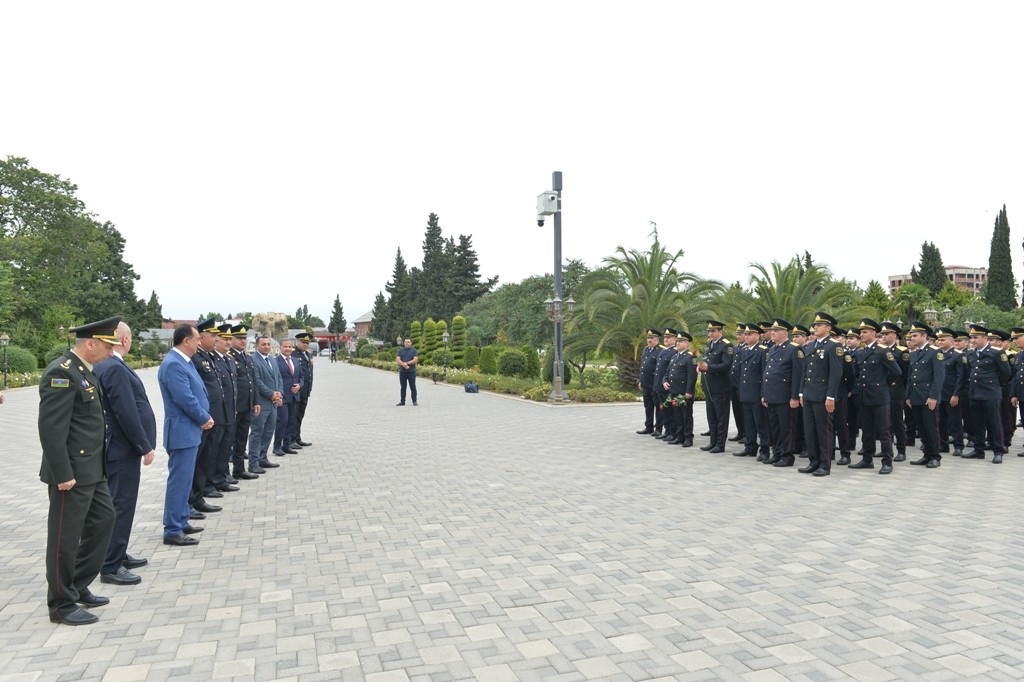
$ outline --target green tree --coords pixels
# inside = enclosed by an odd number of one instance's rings
[[[343,307],[340,301],[340,294],[336,294],[329,323],[327,327],[329,332],[333,334],[343,334],[346,330],[347,323],[344,316]],[[388,339],[382,339],[387,341]]]
[[[724,287],[717,281],[703,280],[695,275],[677,269],[677,264],[683,255],[682,250],[670,254],[660,242],[655,242],[647,252],[617,248],[617,255],[604,258],[604,267],[592,273],[581,313],[568,321],[565,347],[569,353],[610,351],[618,362],[621,385],[631,387],[635,384],[647,326],[695,329],[714,313],[714,297],[722,293]],[[583,320],[592,324],[585,330],[582,325]]]
[[[844,280],[834,280],[828,267],[794,259],[785,265],[773,261],[770,269],[759,263],[750,264],[756,272],[749,277],[754,298],[746,315],[752,320],[767,320],[780,317],[793,324],[811,320],[815,311],[826,311],[841,320],[863,317],[869,312],[862,307],[851,305],[857,293],[854,287]]]
[[[458,315],[453,318],[452,323],[450,346],[453,359],[453,366],[461,368],[466,366],[465,364],[467,333],[466,321],[464,317]]]
[[[993,234],[991,241],[985,302],[1002,310],[1009,311],[1016,307],[1016,289],[1010,252],[1010,232],[1005,203],[996,218]]]
[[[874,314],[866,315],[879,321],[883,318],[887,317],[892,306],[892,302],[885,288],[876,280],[870,280],[860,300],[861,305],[874,309]]]
[[[955,284],[951,281],[947,280],[935,297],[936,304],[944,308],[953,309],[967,305],[971,302],[973,295]]]
[[[924,321],[923,312],[933,306],[934,302],[927,288],[923,285],[915,283],[907,283],[897,289],[893,296],[893,309],[890,313],[896,315],[906,323],[916,320]]]
[[[425,364],[429,364],[431,356],[437,346],[435,330],[437,325],[436,321],[429,317],[423,322],[422,331],[422,345],[418,346],[420,361]]]
[[[378,321],[376,313],[372,324],[373,334],[379,338],[388,339],[405,335],[409,325],[415,317],[412,298],[412,281],[401,251],[400,246],[397,250],[391,280],[385,284],[385,290],[388,294],[386,306],[382,308],[382,314]]]
[[[919,269],[911,267],[911,280],[926,287],[932,295],[937,294],[948,280],[942,258],[939,250],[934,243],[927,241],[922,244],[922,250]]]
[[[486,346],[480,350],[479,366],[481,373],[488,374],[497,374],[497,355],[494,346]]]
[[[448,331],[448,326],[446,320],[441,320],[436,323],[434,331],[434,340],[432,356],[436,356],[445,349],[444,338]],[[435,365],[438,362],[432,357]]]
[[[410,338],[412,346],[416,347],[418,351],[422,354],[424,338],[422,326],[418,320],[414,320],[410,323],[408,332],[397,335],[396,339],[399,335],[403,338]]]
[[[404,335],[405,331],[404,329],[394,332],[390,323],[389,306],[388,300],[384,296],[382,292],[377,292],[371,314],[372,319],[369,332],[373,337],[386,342],[390,342],[390,340]]]

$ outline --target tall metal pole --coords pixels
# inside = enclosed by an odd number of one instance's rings
[[[562,300],[562,265],[561,242],[561,206],[562,174],[559,170],[552,173],[552,189],[558,196],[558,210],[554,215],[554,282],[555,304],[555,354],[553,366],[553,390],[549,397],[550,401],[561,402],[567,399],[564,390],[563,342],[562,333],[563,329]]]

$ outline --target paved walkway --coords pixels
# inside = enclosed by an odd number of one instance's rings
[[[1020,522],[1024,459],[1011,455],[1003,465],[947,458],[937,471],[899,464],[893,476],[842,468],[823,480],[737,458],[668,446],[633,431],[641,424],[641,406],[550,406],[420,382],[420,407],[397,408],[397,375],[319,360],[305,436],[315,444],[223,500],[224,512],[208,515],[199,547],[180,549],[160,545],[166,455],[145,471],[131,553],[151,559],[137,587],[93,586],[112,599],[96,625],[73,628],[49,623],[42,570],[47,492],[40,482],[35,389],[10,391],[0,413],[6,483],[0,500],[0,680],[538,680],[943,680],[1024,678],[1024,547]],[[155,370],[142,372],[161,421]]]

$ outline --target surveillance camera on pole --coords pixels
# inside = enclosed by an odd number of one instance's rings
[[[560,198],[558,192],[552,191],[547,191],[537,196],[537,222],[538,226],[543,227],[545,222],[545,216],[554,215],[560,212]]]

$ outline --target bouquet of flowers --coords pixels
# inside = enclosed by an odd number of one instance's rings
[[[681,406],[685,407],[688,403],[687,398],[682,394],[677,395],[668,395],[662,406],[668,408]]]

